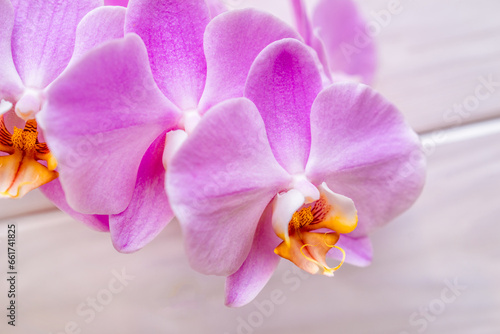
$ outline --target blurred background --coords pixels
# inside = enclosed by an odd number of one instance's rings
[[[173,222],[149,245],[135,254],[126,255],[115,252],[108,234],[94,232],[60,212],[36,190],[21,200],[1,199],[0,204],[0,272],[7,272],[7,226],[15,223],[17,231],[17,316],[15,328],[6,325],[8,281],[2,277],[0,285],[1,318],[0,333],[89,333],[93,334],[172,333],[341,333],[402,334],[427,333],[500,333],[500,19],[500,2],[492,0],[441,0],[397,1],[403,9],[382,22],[380,16],[395,0],[357,0],[367,19],[381,28],[375,37],[378,45],[379,65],[373,86],[398,106],[414,129],[421,135],[428,161],[428,180],[422,196],[410,210],[373,235],[374,259],[372,266],[363,269],[345,265],[333,279],[301,274],[289,261],[282,261],[273,278],[253,303],[238,309],[224,307],[224,278],[203,276],[191,270],[185,257],[178,223]],[[227,0],[228,7],[235,8],[254,6],[268,10],[290,23],[292,12],[287,0],[247,1]],[[316,1],[307,1],[310,10]]]

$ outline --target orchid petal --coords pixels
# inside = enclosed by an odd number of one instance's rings
[[[139,250],[156,237],[167,224],[171,221],[174,216],[169,204],[165,189],[165,170],[163,167],[162,158],[165,145],[165,136],[160,136],[150,147],[144,156],[140,166],[133,196],[128,208],[123,212],[119,214],[110,216],[110,227],[111,237],[114,245],[117,250],[124,253],[130,253]]]
[[[2,115],[6,113],[12,109],[13,105],[11,102],[7,101],[2,99],[0,102],[0,115]]]
[[[166,170],[170,162],[173,157],[188,137],[188,134],[183,130],[178,129],[170,131],[166,134],[165,143],[165,148],[163,152],[163,165]]]
[[[1,76],[0,85],[0,101],[4,99],[10,100],[12,103],[16,100],[22,92],[23,88],[22,82],[15,67],[12,56],[11,39],[14,22],[14,9],[9,0],[0,0],[0,78]]]
[[[61,210],[68,214],[72,217],[78,221],[82,222],[91,228],[96,230],[105,232],[109,231],[109,220],[107,215],[88,215],[77,212],[70,207],[66,201],[65,195],[58,178],[51,182],[41,187],[40,188],[43,194],[51,201]]]
[[[353,200],[357,210],[359,219],[358,226],[350,235],[354,237],[365,236],[376,227],[386,223],[405,210],[416,200],[423,186],[425,175],[425,162],[418,137],[406,123],[403,117],[394,106],[369,87],[361,84],[343,83],[332,85],[321,92],[313,104],[311,115],[311,151],[306,171],[308,177],[315,185],[325,181],[330,189]]]
[[[254,104],[243,98],[226,101],[213,107],[201,120],[198,126],[174,156],[167,171],[167,192],[173,209],[183,228],[188,256],[193,267],[200,272],[207,274],[230,275],[240,268],[250,250],[253,238],[260,216],[275,195],[290,182],[290,177],[276,161],[269,146],[265,133],[265,126]]]
[[[110,41],[91,51],[61,76],[48,90],[48,102],[45,108],[37,115],[50,148],[59,163],[60,180],[70,206],[79,212],[94,214],[117,214],[126,209],[132,197],[136,183],[137,172],[143,156],[150,145],[161,133],[173,127],[179,116],[179,111],[164,97],[155,84],[149,68],[146,50],[140,38],[134,34],[129,34],[123,39]]]
[[[225,286],[226,294],[225,305],[233,307],[241,307],[253,300],[268,282],[279,262],[280,258],[274,253],[274,249],[281,241],[273,232],[271,224],[271,206],[268,206],[261,218],[255,234],[251,250],[242,266],[233,274],[227,277]]]
[[[311,104],[322,87],[321,78],[314,59],[305,45],[294,39],[284,39],[268,45],[257,57],[250,70],[245,89],[245,96],[254,102],[262,115],[271,147],[277,160],[290,174],[303,173],[309,153],[311,136],[309,122]]]
[[[278,194],[275,199],[273,206],[272,226],[277,236],[288,243],[290,242],[289,235],[289,224],[294,214],[300,207],[304,205],[305,197],[298,189],[292,189],[287,192],[283,194]]]
[[[256,57],[266,46],[275,41],[285,38],[300,38],[294,30],[285,23],[270,14],[251,9],[230,11],[212,20],[207,26],[204,39],[205,54],[207,61],[207,82],[200,105],[200,110],[206,110],[217,103],[229,98],[243,96],[245,83],[251,66]]]
[[[103,1],[95,0],[65,1],[44,0],[46,1],[12,0],[15,9],[16,15],[12,37],[12,50],[13,58],[20,76],[26,86],[34,88],[44,88],[60,74],[67,65],[72,55],[75,41],[75,35],[77,26],[86,13],[101,5]]]
[[[357,211],[353,200],[340,194],[335,193],[328,188],[327,184],[324,181],[319,187],[321,195],[325,197],[329,206],[331,206],[331,209],[321,222],[314,225],[317,228],[326,228],[342,234],[350,233],[356,228],[358,220]]]
[[[6,112],[2,115],[4,120],[5,126],[10,133],[13,133],[15,128],[23,129],[25,125],[25,121],[17,116],[16,112],[15,112],[14,108],[12,108]],[[40,139],[41,137],[41,132],[39,132],[39,139],[42,143],[44,141]],[[9,104],[4,105],[7,107],[8,105]],[[6,102],[9,103],[11,102]]]
[[[105,6],[94,9],[85,16],[77,26],[76,34],[75,47],[70,63],[72,63],[80,58],[88,51],[104,42],[115,39],[124,37],[124,26],[126,9],[122,7],[111,7]]]
[[[353,238],[349,236],[341,234],[339,240],[335,245],[343,249],[346,253],[345,262],[357,266],[362,267],[366,267],[371,263],[373,255],[373,250],[371,242],[368,237]],[[342,253],[335,249],[331,249],[327,254],[328,257],[333,258],[338,260],[342,260]]]
[[[220,0],[206,0],[207,5],[209,9],[211,19],[212,18],[214,18],[220,14],[224,13],[228,10],[224,3],[224,1]]]
[[[104,0],[104,5],[109,6],[120,6],[127,7],[129,0]]]
[[[329,67],[332,72],[342,72],[354,76],[360,76],[365,83],[370,83],[373,79],[376,63],[376,55],[375,44],[372,37],[366,31],[366,21],[362,16],[353,0],[321,0],[315,9],[312,21],[314,33],[321,40],[326,52],[328,59]],[[314,48],[318,49],[319,44]]]
[[[312,47],[317,55],[319,63],[327,80],[327,84],[331,84],[331,76],[323,42],[313,32],[310,20],[307,13],[303,0],[292,0],[292,7],[295,15],[294,16],[297,29],[302,37],[303,37],[306,44]]]
[[[204,88],[206,76],[206,63],[203,48],[203,36],[206,26],[210,19],[208,8],[204,0],[162,1],[136,0],[129,4],[125,26],[125,32],[135,32],[144,40],[148,53],[153,75],[161,91],[180,108],[184,110],[196,108]]]

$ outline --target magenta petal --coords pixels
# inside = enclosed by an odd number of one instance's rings
[[[137,173],[143,156],[150,145],[161,133],[173,127],[177,120],[179,112],[175,108],[163,95],[156,86],[148,65],[147,54],[143,43],[137,35],[131,34],[122,39],[110,41],[88,53],[65,72],[48,90],[48,102],[38,117],[48,144],[59,163],[60,180],[70,206],[78,212],[96,214],[118,214],[127,208],[132,197],[136,182]]]
[[[152,144],[144,156],[140,166],[133,196],[128,208],[123,212],[119,214],[110,216],[110,227],[111,237],[114,245],[117,250],[124,253],[130,253],[139,250],[155,238],[158,234],[171,220],[174,216],[169,204],[165,189],[165,170],[163,166],[162,159],[165,143],[165,136],[162,135]]]
[[[248,99],[240,98],[226,101],[210,109],[190,136],[175,155],[167,172],[167,192],[173,209],[183,228],[187,251],[191,264],[197,270],[206,274],[229,275],[233,273],[242,265],[250,250],[254,234],[260,217],[272,198],[290,182],[290,177],[276,161],[269,146],[265,133],[265,126],[255,106]]]
[[[312,31],[311,23],[307,15],[307,11],[306,10],[305,5],[302,0],[291,0],[294,14],[295,23],[298,31],[303,38],[306,44],[311,45],[311,41]]]
[[[11,45],[11,36],[14,23],[14,9],[9,0],[0,0],[0,78],[0,103],[2,99],[6,99],[12,102],[16,101],[23,89],[23,85],[15,67],[12,56]]]
[[[210,17],[213,18],[224,12],[226,12],[228,10],[223,0],[206,0],[206,2],[208,6],[210,14]]]
[[[85,14],[102,4],[102,1],[96,0],[62,1],[47,0],[43,1],[13,0],[16,15],[12,39],[12,51],[17,70],[26,86],[37,88],[44,88],[62,72],[71,58],[74,46],[76,29],[78,24]]]
[[[322,86],[321,78],[314,59],[305,45],[294,39],[284,39],[268,45],[258,56],[252,66],[246,83],[245,96],[254,102],[263,118],[271,147],[278,162],[291,174],[303,172],[308,158],[311,138],[309,121],[311,105]]]
[[[362,82],[369,83],[373,80],[376,64],[376,55],[375,44],[372,37],[368,35],[366,28],[367,23],[362,16],[353,0],[321,0],[315,9],[312,22],[314,30],[324,45],[328,59],[329,67],[332,72],[341,72],[356,76],[361,76]]]
[[[58,179],[46,184],[40,188],[43,194],[57,206],[61,210],[68,214],[75,219],[98,231],[102,231],[106,232],[109,231],[109,220],[107,215],[90,215],[82,214],[73,210],[66,201],[64,192]]]
[[[346,235],[341,235],[336,245],[344,250],[346,254],[345,262],[353,265],[361,267],[365,267],[371,264],[373,253],[372,243],[368,237],[353,238]],[[336,249],[331,249],[327,254],[327,256],[338,260],[342,260],[342,253]]]
[[[78,25],[76,35],[75,47],[71,61],[72,62],[76,61],[88,51],[104,42],[115,39],[124,37],[124,26],[126,9],[122,7],[112,7],[104,6],[93,10],[86,15]]]
[[[419,139],[395,107],[368,86],[361,84],[342,83],[333,85],[322,91],[314,102],[311,114],[311,132],[312,136],[311,151],[306,171],[308,177],[315,185],[325,181],[331,190],[352,199],[358,211],[358,227],[349,235],[354,237],[365,236],[376,227],[386,223],[405,210],[415,201],[422,189],[425,177],[425,159],[421,150]]]
[[[311,23],[307,14],[304,2],[301,0],[292,0],[292,6],[294,13],[295,23],[298,31],[303,38],[305,43],[313,48],[317,55],[323,69],[325,76],[329,79],[329,83],[331,83],[331,75],[329,69],[328,60],[326,55],[324,46],[322,41],[313,33]]]
[[[230,11],[217,17],[208,24],[205,34],[204,43],[207,62],[207,80],[205,90],[202,97],[200,109],[206,110],[217,103],[229,98],[243,96],[245,83],[251,66],[256,57],[266,46],[275,41],[285,38],[300,38],[294,30],[285,23],[270,14],[251,9],[246,9],[238,11]]]
[[[206,76],[206,63],[203,48],[203,36],[205,28],[210,19],[209,9],[203,0],[163,1],[135,0],[130,3],[127,11],[126,26],[125,32],[135,32],[144,40],[149,56],[152,72],[157,83],[163,93],[180,108],[184,110],[196,108],[204,88]]]
[[[25,121],[19,117],[17,115],[14,110],[14,108],[12,108],[12,109],[4,114],[3,115],[4,120],[6,128],[7,128],[10,133],[13,133],[15,127],[22,129],[23,129],[25,125]],[[43,135],[43,133],[39,132],[39,140]]]
[[[127,7],[129,1],[127,0],[104,0],[104,5],[111,6],[120,6]]]
[[[264,287],[271,277],[279,262],[280,257],[274,253],[274,249],[283,241],[277,237],[273,230],[271,222],[272,216],[272,207],[270,204],[263,214],[256,231],[251,250],[242,266],[233,274],[227,277],[225,289],[226,296],[225,305],[233,307],[240,307],[245,305],[252,301]]]

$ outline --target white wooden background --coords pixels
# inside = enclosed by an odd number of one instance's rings
[[[72,333],[71,322],[75,322],[81,333],[101,334],[108,333],[132,334],[139,333],[267,333],[395,333],[500,333],[500,87],[462,117],[450,122],[451,108],[471,101],[481,77],[500,81],[500,2],[493,0],[401,0],[404,9],[377,35],[380,61],[375,87],[398,105],[414,128],[422,134],[428,148],[428,179],[423,194],[414,207],[373,236],[375,255],[373,264],[367,268],[343,267],[333,279],[313,276],[304,278],[295,273],[293,265],[283,261],[269,284],[257,298],[257,303],[265,304],[273,293],[281,293],[284,302],[274,306],[272,312],[261,311],[255,303],[239,309],[230,309],[223,306],[223,278],[203,276],[191,270],[186,262],[178,225],[171,224],[146,248],[132,255],[119,254],[113,249],[108,235],[91,231],[55,209],[40,193],[34,192],[22,200],[1,200],[0,206],[0,272],[5,272],[7,261],[5,240],[7,224],[16,223],[18,228],[18,315],[16,328],[6,327],[6,282],[2,275],[0,292],[0,333]],[[116,270],[136,277],[88,322],[75,311],[80,304],[103,293]],[[359,0],[360,4],[367,15],[387,8],[389,0]],[[285,19],[290,19],[285,0],[274,0],[273,11]],[[443,302],[442,291],[454,280],[460,287],[456,292]],[[269,6],[269,1],[249,1],[227,0],[230,5],[237,7],[253,4]],[[444,128],[446,140],[436,140],[435,131]]]

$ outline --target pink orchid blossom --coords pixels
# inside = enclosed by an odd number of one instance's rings
[[[82,17],[94,22],[106,15],[106,27],[110,27],[121,18],[123,27],[124,9],[103,8],[101,1],[95,0],[73,1],[58,1],[40,0],[36,1],[18,0],[0,0],[0,164],[0,196],[13,198],[22,197],[28,192],[49,182],[57,183],[58,174],[56,170],[57,162],[47,146],[35,118],[37,114],[43,107],[48,87],[67,67],[71,61],[75,60],[88,49],[99,43],[99,39],[106,35],[110,35],[115,30],[109,29],[96,34],[94,24],[80,24]]]
[[[228,100],[211,109],[175,155],[167,172],[167,191],[174,211],[181,224],[186,241],[186,249],[192,267],[202,273],[228,276],[226,282],[226,305],[241,306],[252,300],[268,281],[281,257],[288,259],[307,272],[332,276],[336,268],[330,268],[325,261],[326,255],[341,259],[339,248],[345,251],[345,262],[365,267],[373,256],[368,234],[405,210],[416,200],[423,186],[425,161],[418,138],[394,106],[366,85],[354,83],[336,83],[323,89],[320,74],[313,58],[304,44],[292,39],[284,39],[268,45],[255,59],[246,82],[244,97]]]
[[[165,171],[171,156],[209,108],[225,99],[242,96],[248,72],[256,56],[270,43],[283,38],[301,38],[292,28],[269,14],[250,9],[223,13],[211,20],[209,8],[204,0],[160,1],[135,0],[126,8],[125,37],[104,43],[84,56],[61,76],[49,89],[47,106],[40,114],[40,123],[53,153],[58,159],[61,187],[51,189],[53,197],[66,198],[66,206],[80,213],[96,215],[108,221],[114,247],[121,252],[135,252],[153,239],[173,217],[165,189]]]
[[[372,36],[367,29],[367,22],[353,0],[320,0],[314,9],[312,20],[308,17],[303,0],[291,0],[295,16],[296,27],[306,43],[315,49],[325,69],[331,72],[334,81],[345,80],[353,80],[369,84],[373,81],[377,60],[375,44]]]

